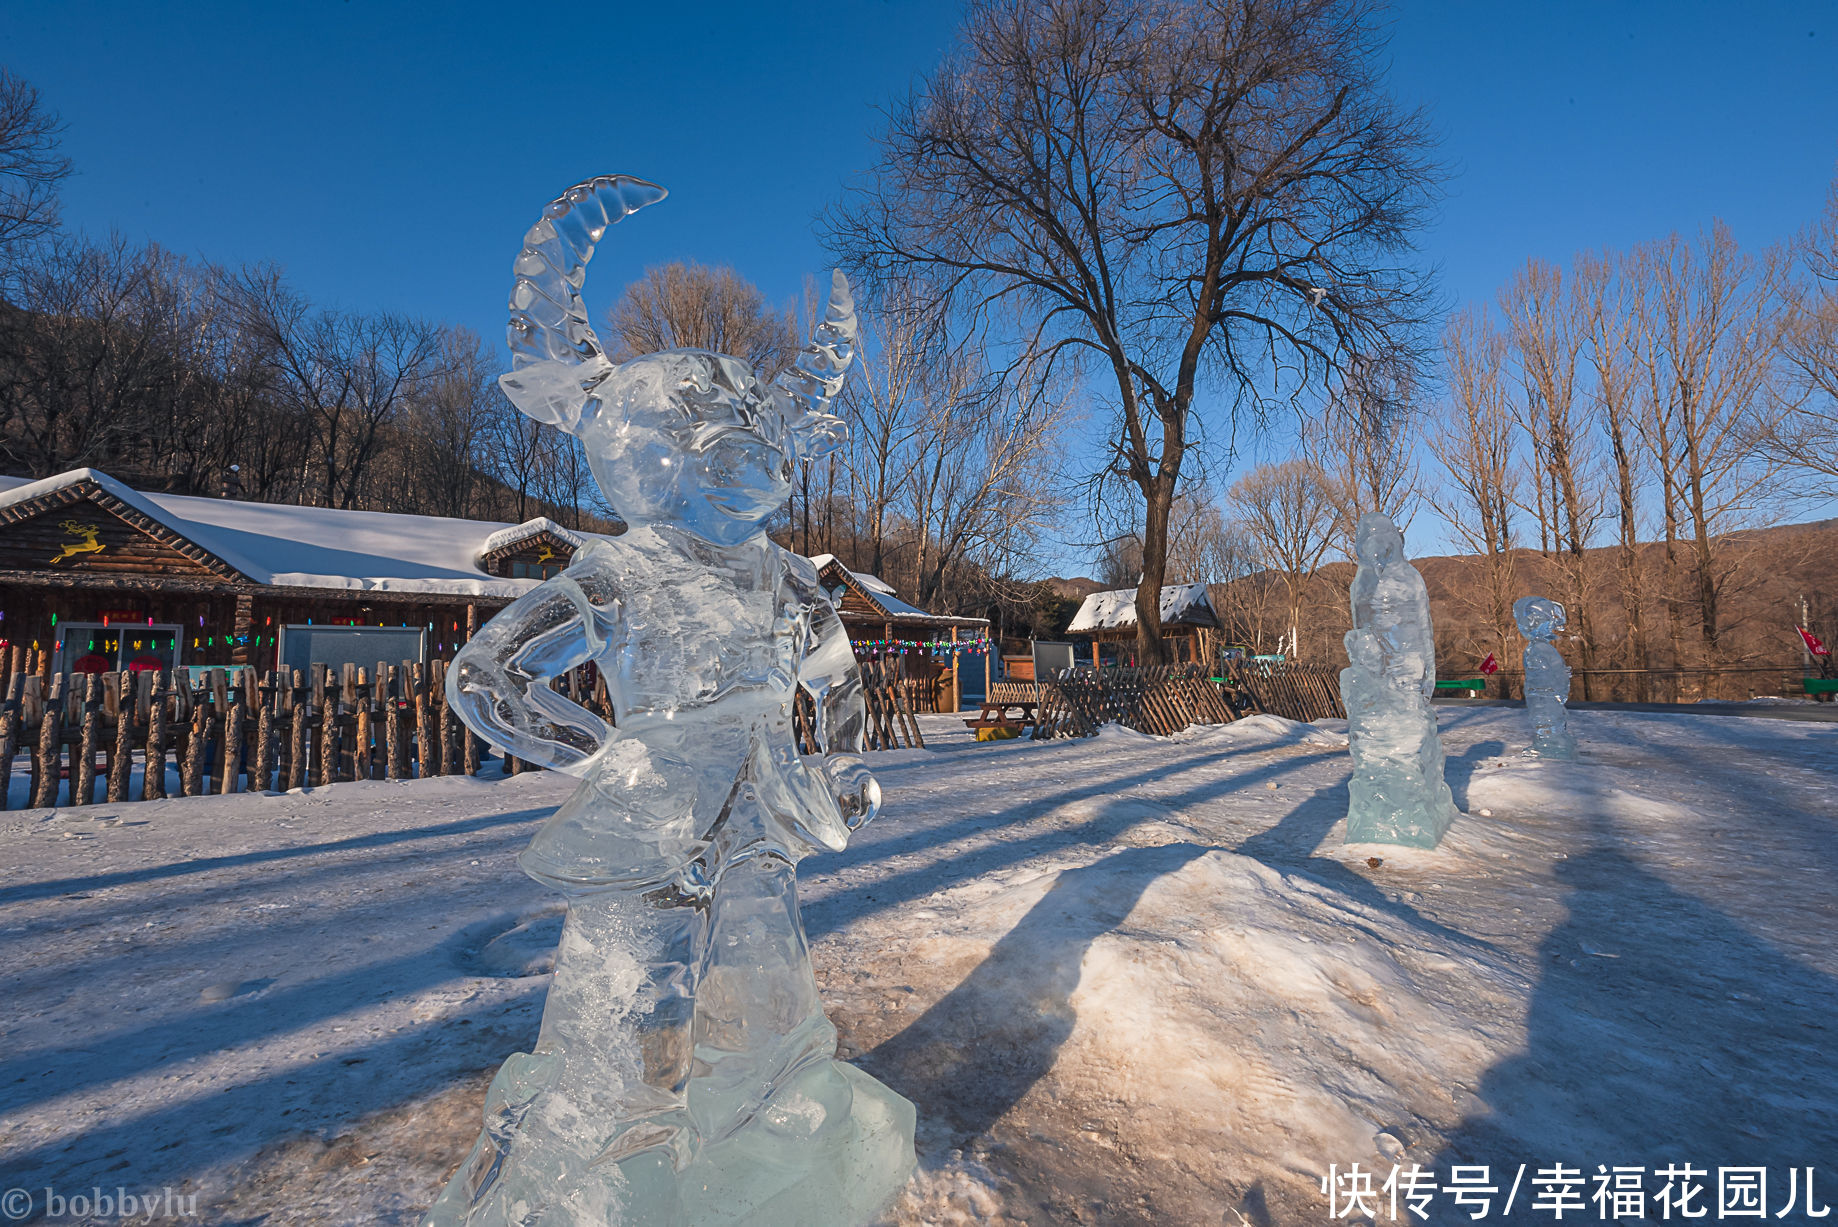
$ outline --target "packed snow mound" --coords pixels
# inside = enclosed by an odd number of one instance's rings
[[[1224,725],[1195,725],[1175,735],[1172,740],[1213,744],[1229,744],[1248,749],[1257,747],[1291,744],[1305,744],[1346,748],[1348,740],[1345,734],[1266,713],[1256,713]]]

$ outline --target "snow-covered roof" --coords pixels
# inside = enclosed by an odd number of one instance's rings
[[[1068,632],[1087,632],[1136,626],[1136,589],[1120,589],[1094,593],[1087,596],[1068,626]],[[1210,603],[1205,583],[1163,586],[1158,604],[1162,623],[1185,623],[1209,626],[1218,626],[1217,616]]]
[[[862,586],[880,594],[893,595],[896,591],[893,587],[877,576],[869,573],[851,571],[847,573]],[[832,563],[840,564],[833,554],[825,553],[810,557],[810,561],[820,571]]]
[[[544,534],[552,535],[578,551],[585,543],[585,538],[546,517],[539,516],[517,525],[494,532],[485,537],[479,548],[479,554],[486,556],[510,549],[523,542]]]
[[[944,627],[988,626],[988,619],[929,613],[898,598],[893,587],[877,576],[847,569],[831,553],[813,556],[809,559],[822,575],[827,569],[832,577],[840,576],[874,612],[873,616],[879,619]],[[859,611],[851,612],[839,598],[842,586],[832,589],[831,594],[845,620],[863,617]]]
[[[37,481],[0,476],[0,511],[85,482],[222,561],[252,582],[262,585],[512,599],[531,589],[539,581],[489,576],[478,564],[488,542],[541,524],[565,539],[583,540],[592,534],[575,534],[543,519],[520,525],[431,516],[281,505],[135,491],[100,471],[84,468]]]

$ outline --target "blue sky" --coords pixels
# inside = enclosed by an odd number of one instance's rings
[[[957,7],[942,0],[828,1],[571,6],[353,3],[304,5],[12,4],[0,11],[0,60],[33,82],[67,122],[66,149],[79,169],[64,191],[66,223],[98,233],[112,229],[216,260],[276,259],[314,300],[354,308],[391,308],[468,325],[494,341],[501,336],[510,259],[543,202],[588,174],[625,170],[664,183],[673,197],[619,228],[597,258],[589,295],[600,305],[646,266],[680,257],[733,265],[782,302],[825,266],[811,218],[868,159],[880,105],[932,65],[950,41]],[[1453,176],[1437,222],[1421,239],[1452,303],[1489,298],[1529,255],[1564,261],[1581,248],[1624,246],[1723,217],[1746,245],[1780,241],[1813,217],[1838,164],[1838,0],[1773,3],[1471,3],[1400,4],[1390,46],[1394,92],[1429,109]]]

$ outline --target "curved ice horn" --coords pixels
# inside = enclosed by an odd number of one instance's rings
[[[808,345],[801,351],[793,365],[780,375],[774,384],[806,416],[806,424],[794,426],[801,434],[811,429],[825,434],[832,423],[838,428],[842,424],[829,413],[830,404],[840,392],[855,355],[858,325],[849,283],[841,271],[833,271],[831,291],[823,321],[818,324]]]
[[[514,370],[500,379],[507,394],[525,414],[572,431],[578,426],[593,390],[611,367],[589,321],[580,293],[586,266],[607,227],[667,195],[662,187],[628,175],[600,176],[571,187],[544,209],[541,219],[528,231],[514,265],[515,281],[509,302],[511,314],[507,332]],[[565,368],[588,367],[571,380],[557,380],[556,364]],[[525,369],[544,364],[550,369],[522,378]]]

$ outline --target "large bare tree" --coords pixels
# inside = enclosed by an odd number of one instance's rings
[[[1244,411],[1257,415],[1327,381],[1356,354],[1409,363],[1426,306],[1426,281],[1405,264],[1434,176],[1424,121],[1394,105],[1380,84],[1381,36],[1372,5],[1356,0],[970,0],[956,53],[894,108],[871,179],[829,215],[830,238],[847,263],[872,275],[920,276],[966,312],[1025,325],[1018,350],[1047,361],[1078,360],[1098,374],[1114,418],[1100,473],[1141,498],[1144,568],[1137,596],[1139,659],[1164,661],[1158,603],[1168,561],[1170,515],[1190,448],[1202,434],[1201,403],[1222,427]]]

